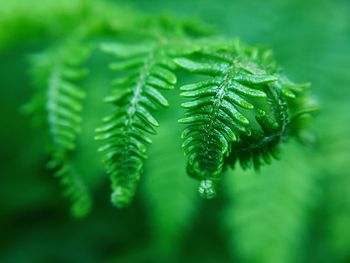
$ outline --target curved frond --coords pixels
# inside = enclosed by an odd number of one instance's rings
[[[241,135],[240,140],[234,143],[231,148],[230,156],[226,159],[226,163],[233,167],[238,160],[243,169],[252,168],[258,171],[263,164],[270,164],[273,159],[280,159],[280,142],[285,140],[292,136],[299,137],[305,127],[309,125],[312,120],[311,115],[318,111],[318,106],[308,95],[303,93],[308,84],[304,84],[298,85],[280,75],[276,75],[280,78],[269,86],[267,90],[268,98],[268,104],[270,108],[270,113],[260,110],[256,111],[255,119],[259,125],[260,129],[253,130],[251,136]]]
[[[153,113],[158,107],[168,107],[168,101],[159,90],[169,90],[173,89],[176,82],[176,77],[173,72],[175,66],[163,47],[158,45],[150,44],[130,45],[113,43],[115,44],[103,44],[102,50],[118,59],[116,62],[111,64],[110,68],[118,73],[124,72],[124,74],[113,81],[115,88],[105,101],[114,104],[114,112],[103,119],[104,125],[97,129],[96,139],[102,141],[103,145],[100,149],[104,154],[104,162],[112,182],[112,203],[118,207],[122,207],[128,205],[135,193],[137,184],[139,180],[146,154],[147,144],[152,142],[149,136],[156,133],[156,129],[159,125]]]
[[[214,50],[210,51],[202,49],[186,58],[179,58],[175,60],[178,65],[191,73],[201,74],[208,77],[198,82],[181,87],[183,97],[191,100],[182,104],[187,110],[186,116],[179,121],[187,125],[182,135],[184,141],[183,146],[188,159],[189,166],[195,176],[201,180],[200,193],[205,197],[210,198],[215,195],[215,185],[220,177],[224,163],[224,158],[229,154],[232,143],[238,140],[242,134],[251,136],[250,117],[248,112],[254,109],[254,101],[268,97],[263,86],[278,79],[274,76],[257,67],[254,72],[248,67],[252,66],[239,59],[234,52]]]
[[[244,168],[253,163],[256,169],[264,162],[270,163],[271,156],[278,158],[278,143],[286,134],[290,119],[290,112],[288,101],[294,99],[302,90],[302,85],[295,85],[279,73],[271,58],[270,51],[261,52],[257,49],[247,48],[235,42],[232,44],[207,46],[185,57],[175,59],[176,63],[188,72],[205,76],[202,80],[181,87],[181,95],[189,100],[181,105],[187,110],[185,117],[179,121],[187,125],[182,135],[184,140],[183,147],[187,156],[190,174],[200,180],[199,193],[206,198],[213,198],[216,193],[215,188],[227,163],[233,165],[239,159]]]

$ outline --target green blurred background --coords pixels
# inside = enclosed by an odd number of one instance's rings
[[[104,174],[94,190],[95,208],[86,219],[76,220],[68,216],[69,204],[62,196],[56,180],[46,170],[45,141],[43,131],[32,129],[31,121],[20,113],[20,107],[30,98],[32,91],[28,75],[27,52],[35,49],[27,39],[43,37],[46,33],[43,28],[26,29],[26,18],[21,16],[24,10],[16,7],[23,3],[36,2],[31,9],[62,5],[75,6],[80,1],[20,1],[2,0],[0,4],[0,48],[0,83],[0,163],[0,263],[86,262],[233,262],[256,263],[319,262],[350,262],[350,32],[350,2],[346,0],[191,0],[164,1],[160,0],[126,0],[121,3],[145,13],[154,14],[166,13],[182,18],[198,18],[215,27],[220,34],[227,36],[237,36],[249,44],[262,44],[272,48],[279,63],[290,77],[297,82],[311,81],[314,95],[321,105],[321,111],[312,129],[315,135],[313,147],[304,147],[292,141],[284,147],[282,158],[260,172],[235,170],[228,172],[220,197],[212,201],[199,200],[195,191],[195,183],[184,174],[183,156],[178,147],[182,142],[170,139],[178,136],[181,128],[164,119],[154,146],[150,150],[150,158],[135,201],[129,208],[118,210],[112,207],[109,201],[109,182]],[[63,20],[55,20],[55,12],[52,19],[45,22],[55,25],[58,31],[50,32],[51,36],[59,37]],[[17,30],[22,30],[13,45],[10,34]],[[77,12],[62,8],[62,13]]]

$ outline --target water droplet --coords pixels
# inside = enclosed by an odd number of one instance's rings
[[[211,180],[202,180],[199,185],[199,189],[198,190],[201,197],[207,199],[211,199],[217,196],[216,188],[216,184]]]

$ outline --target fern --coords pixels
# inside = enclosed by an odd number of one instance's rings
[[[216,187],[226,163],[233,165],[239,159],[243,167],[247,167],[251,161],[257,169],[262,164],[261,159],[263,158],[265,162],[270,163],[270,156],[278,157],[275,148],[286,133],[290,122],[289,110],[286,99],[292,99],[296,97],[295,93],[301,92],[301,86],[295,85],[278,72],[270,57],[270,50],[260,53],[258,49],[253,49],[242,46],[237,41],[232,44],[226,43],[222,45],[206,46],[183,58],[178,58],[174,61],[181,67],[191,73],[200,74],[208,77],[195,83],[182,86],[182,96],[191,100],[181,105],[188,110],[185,117],[179,121],[187,125],[182,135],[184,141],[183,146],[188,159],[188,165],[192,175],[201,181],[199,189],[200,194],[206,198],[213,198],[216,194]]]
[[[135,13],[126,19],[107,4],[100,4],[93,8],[86,6],[86,12],[91,15],[85,24],[72,26],[73,33],[78,41],[78,50],[72,47],[69,40],[44,56],[43,67],[47,72],[38,76],[39,81],[47,82],[27,109],[39,117],[43,105],[47,105],[42,112],[47,119],[52,143],[52,160],[49,167],[56,169],[56,174],[61,177],[74,204],[74,214],[83,215],[89,210],[90,202],[84,181],[74,160],[77,139],[81,128],[81,111],[84,94],[74,85],[82,75],[81,66],[84,62],[84,55],[80,55],[80,48],[100,46],[103,52],[96,52],[92,55],[103,60],[108,56],[115,61],[109,66],[113,73],[102,71],[105,77],[114,74],[113,89],[105,99],[111,109],[96,132],[95,139],[102,142],[98,151],[102,152],[105,168],[110,177],[112,190],[111,201],[117,207],[127,206],[134,197],[147,155],[148,144],[152,142],[151,136],[156,135],[159,124],[155,115],[169,105],[165,95],[166,91],[174,89],[178,76],[192,77],[203,74],[193,83],[181,87],[186,115],[179,121],[187,125],[182,134],[184,151],[187,158],[187,173],[200,181],[199,192],[205,199],[216,196],[216,189],[224,171],[239,161],[244,169],[253,166],[257,170],[263,163],[270,163],[272,158],[278,158],[279,143],[290,137],[299,136],[305,125],[305,119],[315,108],[305,90],[306,85],[296,85],[287,78],[276,65],[269,51],[243,45],[237,40],[228,40],[203,36],[208,34],[206,28],[193,23],[160,17],[139,17]],[[108,107],[101,104],[97,112],[108,112]],[[179,68],[185,69],[189,74],[183,76]]]
[[[34,113],[41,109],[44,113],[50,135],[51,143],[50,150],[52,158],[48,165],[50,169],[54,170],[55,176],[59,177],[62,184],[65,188],[65,193],[73,201],[72,214],[78,217],[85,215],[90,209],[91,202],[87,187],[74,166],[72,159],[76,145],[76,140],[80,133],[81,127],[81,115],[85,94],[83,90],[76,85],[77,81],[85,77],[87,72],[81,65],[85,61],[89,50],[76,44],[68,43],[61,47],[53,49],[35,56],[33,60],[34,71],[34,77],[41,80],[42,85],[40,90],[33,99],[26,107],[27,113]]]
[[[270,51],[256,46],[250,47],[237,40],[223,39],[203,26],[164,15],[150,15],[128,9],[113,1],[67,0],[42,2],[38,0],[3,0],[0,5],[0,54],[6,63],[1,64],[0,77],[4,93],[2,97],[2,155],[6,160],[2,167],[3,181],[0,192],[3,249],[0,253],[0,262],[82,261],[123,262],[269,262],[349,262],[350,233],[348,223],[350,219],[349,172],[347,168],[350,148],[347,85],[348,48],[350,40],[346,35],[348,12],[347,1],[324,1],[318,5],[296,1],[269,1],[259,9],[260,2],[233,1],[225,0],[221,3],[203,2],[197,12],[206,19],[221,24],[219,31],[233,32],[254,43],[262,41],[274,47],[282,63],[296,80],[310,79],[318,89],[318,93],[325,106],[314,133],[308,127],[317,109],[307,84],[294,84],[277,64]],[[73,216],[82,217],[88,214],[92,207],[91,193],[96,197],[96,214],[73,227],[58,208],[55,195],[50,195],[52,178],[42,178],[41,161],[45,161],[70,202]],[[25,131],[26,121],[15,116],[15,111],[28,94],[26,70],[31,73],[35,88],[31,101],[23,108],[48,136]],[[145,11],[155,11],[165,5],[171,12],[183,14],[197,8],[196,3],[159,1],[150,5],[148,0],[131,4],[143,6]],[[112,205],[122,208],[135,199],[133,206],[122,211],[113,210],[106,200],[108,188],[112,190]],[[23,57],[35,52],[28,65],[24,65]],[[36,224],[37,212],[49,215]],[[40,158],[42,148],[40,142],[47,148],[47,156]],[[199,199],[200,195],[208,199],[220,195],[218,199],[210,201]],[[64,245],[57,255],[57,243]],[[230,7],[235,14],[227,16]],[[313,28],[323,28],[321,33]]]
[[[111,95],[106,98],[106,101],[113,103],[116,107],[115,112],[104,119],[104,126],[97,129],[99,135],[95,138],[104,142],[104,144],[99,150],[105,152],[105,162],[112,181],[112,203],[119,207],[128,205],[135,193],[137,184],[139,180],[143,165],[143,161],[146,157],[146,144],[152,143],[148,135],[155,134],[155,128],[159,126],[158,122],[150,111],[156,110],[158,106],[167,107],[168,103],[167,99],[163,96],[159,90],[169,90],[173,89],[176,82],[176,77],[173,73],[174,65],[163,47],[152,45],[132,46],[112,44],[106,44],[101,47],[106,52],[123,59],[111,65],[111,69],[116,71],[123,70],[127,71],[126,76],[118,78],[113,82],[116,88]]]

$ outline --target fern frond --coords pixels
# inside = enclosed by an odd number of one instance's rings
[[[126,73],[112,82],[115,88],[110,96],[104,100],[113,104],[115,109],[111,115],[103,119],[104,125],[97,129],[98,134],[95,139],[103,141],[103,145],[99,150],[105,153],[104,161],[112,182],[112,203],[118,207],[126,206],[132,199],[135,193],[137,184],[139,180],[146,154],[147,144],[152,142],[149,136],[156,133],[155,128],[159,125],[152,112],[156,110],[159,106],[164,107],[168,106],[168,101],[159,90],[169,90],[173,89],[176,82],[176,77],[173,72],[175,66],[164,47],[152,44],[136,45],[116,44],[104,44],[102,47],[103,51],[110,54],[119,59],[116,63],[111,64],[111,69],[118,72],[122,71]]]
[[[41,82],[41,87],[33,98],[32,102],[27,105],[26,110],[34,115],[38,113],[40,110],[44,110],[51,144],[51,160],[47,166],[55,171],[55,176],[59,177],[62,184],[65,188],[65,193],[72,201],[72,215],[79,217],[83,216],[90,210],[91,202],[87,187],[74,166],[72,160],[76,144],[76,140],[81,128],[81,115],[85,93],[75,83],[85,77],[87,72],[81,65],[86,60],[88,53],[88,49],[79,45],[68,43],[62,47],[53,49],[33,57],[33,67],[34,77]]]
[[[187,111],[185,117],[179,121],[187,125],[182,135],[184,141],[183,146],[187,156],[190,174],[200,180],[199,193],[206,198],[213,198],[216,193],[215,188],[227,163],[233,166],[238,158],[244,168],[253,163],[256,169],[264,162],[270,163],[271,156],[278,157],[276,146],[286,134],[290,119],[290,110],[287,101],[293,99],[302,91],[301,86],[296,85],[279,73],[271,58],[270,51],[261,52],[257,49],[245,47],[236,41],[232,44],[221,44],[207,45],[187,56],[174,60],[178,65],[192,74],[200,74],[207,77],[195,83],[182,86],[182,96],[191,100],[181,104]]]
[[[254,129],[250,135],[242,134],[239,141],[232,143],[231,152],[226,161],[232,168],[238,160],[244,170],[253,166],[257,171],[265,163],[270,164],[273,159],[280,159],[280,152],[279,148],[280,142],[293,135],[297,136],[300,131],[304,128],[301,122],[301,117],[311,114],[318,108],[314,105],[311,105],[310,97],[295,97],[300,94],[307,85],[296,85],[282,76],[278,75],[278,80],[270,84],[270,87],[266,87],[266,92],[268,96],[268,104],[270,107],[270,113],[259,109],[255,115],[255,119],[260,127],[260,129]]]
[[[223,167],[225,157],[229,154],[232,143],[238,140],[241,135],[251,136],[251,132],[249,116],[250,113],[245,114],[243,110],[250,112],[254,109],[253,99],[258,101],[267,97],[264,86],[278,79],[274,76],[269,74],[260,68],[254,68],[239,57],[237,50],[213,50],[203,49],[188,57],[174,60],[179,66],[192,73],[206,75],[207,79],[181,87],[183,97],[191,99],[189,102],[185,102],[182,106],[187,109],[187,114],[180,122],[188,125],[182,135],[184,142],[183,146],[188,159],[190,169],[194,175],[202,181],[200,185],[200,193],[207,198],[215,196],[215,185],[220,177]]]

